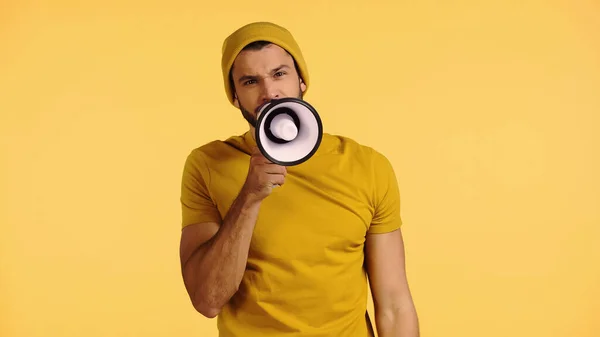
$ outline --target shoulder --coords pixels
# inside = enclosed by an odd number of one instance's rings
[[[193,148],[189,151],[185,161],[184,170],[202,174],[203,173],[207,173],[209,167],[213,167],[226,159],[241,155],[245,155],[247,151],[244,144],[243,136],[234,135],[222,140],[213,140]]]
[[[246,153],[243,136],[235,135],[223,140],[213,140],[211,141],[191,149],[188,155],[188,158],[194,160],[206,160],[204,161],[218,160],[225,155],[237,152],[241,152]]]

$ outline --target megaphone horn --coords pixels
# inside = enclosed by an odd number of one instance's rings
[[[304,100],[296,98],[282,98],[272,100],[264,105],[259,109],[257,122],[255,130],[255,138],[259,149],[266,158],[279,165],[288,166],[298,165],[306,161],[316,153],[321,143],[323,130],[321,118],[314,107]]]

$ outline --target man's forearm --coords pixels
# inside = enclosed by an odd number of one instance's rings
[[[195,252],[186,264],[185,272],[191,274],[190,279],[194,280],[193,290],[193,301],[196,308],[207,316],[214,317],[234,294],[238,289],[245,271],[250,243],[258,214],[260,203],[249,199],[245,194],[240,194],[233,203],[218,231],[213,237]]]
[[[414,306],[410,308],[391,310],[381,310],[380,312],[376,312],[376,316],[375,318],[378,335],[380,337],[419,337],[419,327],[417,315]]]

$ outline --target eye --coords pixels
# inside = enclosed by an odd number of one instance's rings
[[[282,71],[278,72],[274,75],[277,77],[278,77],[282,76],[286,73]]]
[[[249,81],[245,81],[243,84],[244,86],[249,85],[255,82],[254,80],[247,80]]]

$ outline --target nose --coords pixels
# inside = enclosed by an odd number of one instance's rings
[[[275,84],[268,80],[265,80],[263,83],[261,97],[261,103],[264,103],[274,99],[279,98],[279,94]]]

